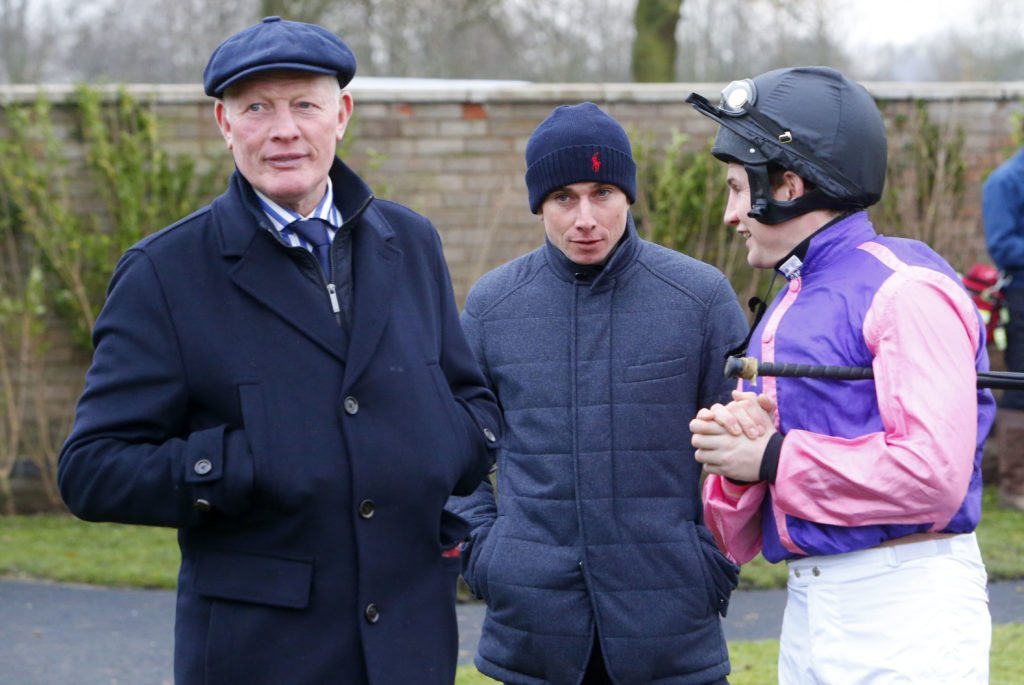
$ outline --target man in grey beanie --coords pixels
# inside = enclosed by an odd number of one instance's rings
[[[59,459],[59,483],[68,508],[83,519],[176,527],[181,553],[175,636],[174,677],[177,685],[450,685],[455,678],[458,638],[454,607],[459,545],[469,531],[465,522],[443,511],[448,495],[471,493],[490,468],[500,433],[500,413],[461,330],[438,234],[427,219],[396,203],[375,198],[366,184],[335,155],[354,106],[346,87],[356,68],[355,58],[341,39],[319,26],[269,17],[224,41],[211,57],[203,78],[217,122],[237,167],[226,191],[209,205],[132,247],[119,263],[94,331],[95,353],[70,437]]]
[[[722,684],[730,668],[720,621],[737,580],[737,568],[720,553],[701,518],[700,467],[694,460],[686,421],[697,410],[728,398],[731,384],[722,373],[724,354],[744,338],[746,322],[729,282],[713,267],[639,238],[629,210],[636,197],[636,170],[628,137],[619,123],[592,102],[559,107],[535,130],[526,147],[526,181],[530,208],[544,222],[546,244],[483,276],[470,292],[462,317],[463,328],[505,415],[506,433],[498,453],[496,482],[485,479],[471,496],[451,498],[448,508],[470,521],[472,532],[463,554],[463,575],[472,591],[487,602],[488,609],[475,662],[481,672],[506,683]]]

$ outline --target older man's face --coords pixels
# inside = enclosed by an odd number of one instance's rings
[[[352,98],[347,92],[342,92],[336,79],[331,76],[306,74],[299,72],[271,72],[251,77],[232,87],[215,106],[215,116],[240,173],[258,190],[279,204],[305,215],[314,209],[326,191],[326,180],[335,156],[337,144],[342,138],[352,110]]]

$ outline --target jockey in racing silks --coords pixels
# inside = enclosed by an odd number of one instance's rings
[[[788,595],[779,655],[779,683],[987,683],[991,627],[984,567],[974,533],[980,517],[982,448],[996,412],[991,391],[977,389],[977,373],[988,369],[983,326],[977,310],[950,265],[924,243],[877,234],[865,209],[881,199],[888,149],[883,118],[867,90],[829,67],[803,67],[776,70],[728,86],[718,107],[696,93],[687,98],[697,111],[720,124],[711,154],[727,164],[728,200],[724,220],[745,240],[751,267],[776,270],[788,281],[754,324],[747,353],[764,362],[872,368],[873,381],[759,377],[737,389],[730,404],[703,409],[691,423],[696,456],[709,474],[704,489],[706,522],[725,552],[739,564],[761,553],[768,561],[788,563]]]

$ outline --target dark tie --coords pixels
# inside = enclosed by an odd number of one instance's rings
[[[313,252],[319,261],[324,273],[329,280],[332,274],[330,260],[330,241],[327,224],[319,219],[303,219],[290,223],[287,227],[313,246]]]

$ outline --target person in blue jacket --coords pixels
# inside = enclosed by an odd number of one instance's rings
[[[357,63],[342,39],[318,26],[269,17],[225,40],[211,55],[203,80],[218,124],[237,167],[227,190],[211,204],[131,247],[119,262],[94,331],[95,354],[59,464],[59,487],[70,510],[82,519],[177,527],[181,552],[173,666],[177,685],[451,684],[454,678],[458,641],[454,605],[459,559],[452,551],[468,532],[467,523],[443,510],[450,494],[469,494],[489,470],[500,435],[500,413],[461,330],[438,234],[427,219],[396,203],[380,200],[335,154],[354,108],[347,86]]]
[[[982,211],[987,249],[994,263],[1008,280],[1003,290],[1009,319],[1006,328],[1005,364],[1008,370],[1014,372],[1024,372],[1024,150],[1019,150],[1001,165],[984,181],[982,196]],[[1024,512],[1024,391],[1006,390],[1002,395],[995,426],[998,463],[1000,501],[1004,505]]]
[[[730,284],[714,267],[639,238],[629,209],[636,197],[636,170],[629,139],[620,124],[593,103],[558,107],[535,130],[526,146],[526,181],[531,211],[541,216],[546,244],[486,274],[469,292],[461,324],[505,413],[506,431],[497,459],[497,487],[488,479],[469,497],[452,498],[450,509],[469,520],[473,531],[463,554],[463,576],[475,595],[486,600],[487,610],[475,662],[481,672],[509,684],[723,684],[731,668],[720,622],[737,579],[737,568],[719,551],[701,518],[700,465],[694,460],[687,423],[693,412],[729,397],[731,382],[722,374],[725,353],[743,339],[747,323]]]

